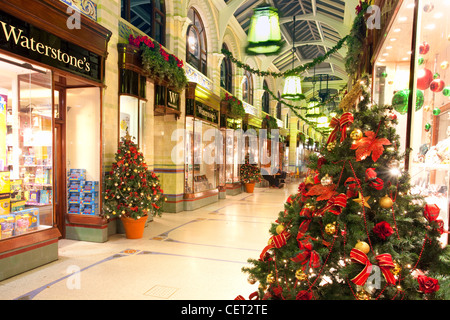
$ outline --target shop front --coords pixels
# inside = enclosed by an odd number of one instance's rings
[[[220,164],[219,169],[219,189],[220,195],[224,190],[227,195],[236,195],[242,193],[242,185],[239,172],[240,167],[239,146],[239,139],[243,137],[242,132],[243,118],[239,115],[233,113],[233,108],[230,102],[223,100],[221,102],[220,127],[221,133],[224,138],[223,163]],[[241,109],[245,112],[242,106],[240,102]]]
[[[220,162],[219,158],[222,154],[222,149],[220,147],[223,137],[220,133],[219,127],[220,121],[220,97],[211,92],[195,82],[190,82],[186,90],[185,146],[185,179],[184,210],[194,210],[205,205],[218,201],[219,197],[219,172]]]
[[[104,62],[106,55],[106,46],[110,36],[110,32],[82,15],[80,23],[81,29],[67,29],[67,5],[53,1],[1,1],[0,20],[0,68],[2,75],[0,87],[0,139],[0,149],[1,200],[0,225],[1,229],[0,250],[0,280],[7,278],[58,259],[58,238],[78,239],[85,229],[94,230],[90,235],[100,239],[107,229],[105,221],[98,216],[101,205],[98,195],[101,191],[101,114]],[[90,203],[83,204],[81,194],[85,191],[90,197]]]
[[[449,67],[450,55],[450,21],[447,17],[450,7],[450,2],[444,0],[428,1],[417,1],[405,0],[399,2],[386,26],[385,32],[386,36],[379,42],[374,57],[373,84],[373,95],[374,103],[392,105],[394,116],[398,118],[397,132],[401,138],[400,152],[411,149],[411,153],[407,153],[404,163],[394,163],[391,168],[409,170],[411,178],[412,191],[425,196],[428,204],[435,204],[439,212],[439,218],[443,223],[444,230],[448,230],[449,220],[449,199],[448,195],[450,166],[450,71]],[[447,234],[443,233],[441,239],[443,244],[447,244]]]

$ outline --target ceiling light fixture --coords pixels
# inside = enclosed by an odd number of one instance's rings
[[[300,100],[300,99],[302,95],[301,80],[299,76],[295,75],[289,75],[285,80],[284,88],[283,93],[281,97],[285,99],[292,100],[297,101],[295,100]],[[293,21],[293,33],[292,40],[293,44],[292,53],[292,69],[294,69],[295,49],[295,16],[294,14]]]
[[[279,22],[278,10],[276,8],[272,7],[267,4],[262,5],[254,9],[253,17],[252,15],[250,25],[247,41],[248,39],[248,43],[246,49],[247,54],[252,55],[264,54],[267,55],[274,55],[278,53],[282,47],[281,32]]]

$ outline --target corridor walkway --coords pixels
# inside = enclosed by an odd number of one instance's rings
[[[247,281],[247,274],[242,273],[241,268],[247,264],[247,258],[257,258],[267,243],[269,236],[269,228],[284,208],[284,203],[289,195],[296,192],[299,183],[294,182],[281,189],[256,188],[253,194],[245,193],[235,196],[230,196],[216,203],[194,211],[174,214],[166,214],[153,220],[146,229],[142,239],[130,240],[119,234],[112,236],[107,243],[95,243],[67,240],[59,240],[59,260],[52,263],[0,282],[0,299],[5,300],[23,299],[30,300],[48,300],[52,299],[73,300],[107,300],[111,299],[128,300],[232,300],[239,294],[246,298],[257,289],[257,284],[251,286]]]

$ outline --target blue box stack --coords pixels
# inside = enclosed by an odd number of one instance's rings
[[[95,215],[99,213],[99,181],[86,181],[83,186],[81,204],[82,202],[82,214]]]
[[[80,214],[95,215],[99,213],[99,181],[86,181],[86,169],[70,169],[68,173],[68,213],[73,214]]]
[[[86,169],[70,169],[68,173],[68,214],[82,214],[82,192],[83,186],[85,182],[86,176]]]

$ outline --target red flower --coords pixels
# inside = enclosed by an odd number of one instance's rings
[[[374,229],[373,227],[373,232],[379,237],[383,240],[384,240],[388,237],[394,233],[394,231],[390,225],[390,224],[385,221],[383,221],[375,225]]]
[[[424,292],[425,293],[430,293],[438,291],[440,287],[437,279],[432,278],[424,275],[419,275],[417,279],[419,286],[420,291]]]
[[[299,292],[296,297],[296,300],[312,300],[312,293],[306,290],[303,290]]]

